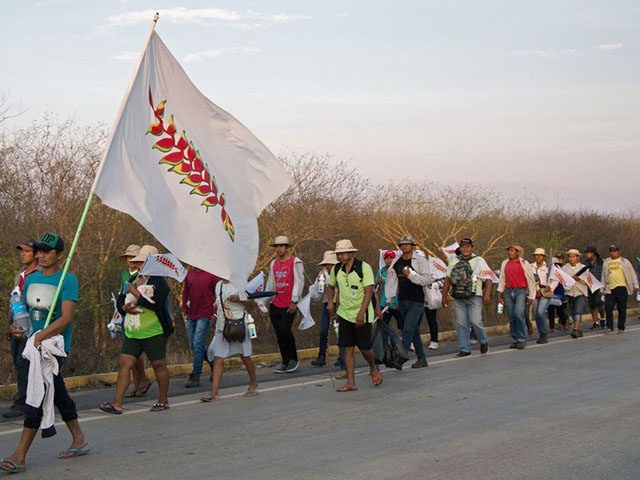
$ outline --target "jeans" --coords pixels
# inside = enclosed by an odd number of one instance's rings
[[[412,342],[419,360],[426,359],[426,355],[420,334],[420,325],[424,311],[424,304],[421,302],[416,302],[409,300],[399,300],[399,309],[403,318],[404,326],[402,333],[402,340],[404,352],[408,355],[408,352]]]
[[[482,314],[483,299],[479,296],[474,296],[467,299],[455,299],[453,300],[456,323],[457,340],[459,351],[471,353],[470,332],[470,326],[471,326],[478,340],[482,344],[488,344],[488,338],[483,325]]]
[[[585,311],[586,297],[581,295],[573,297],[571,296],[567,296],[572,317],[575,322],[580,322],[582,315]]]
[[[614,306],[617,306],[618,316],[618,329],[624,332],[626,320],[626,313],[628,297],[627,287],[621,286],[611,290],[611,293],[605,294],[605,309],[607,328],[613,331],[614,327],[613,314]]]
[[[201,318],[193,319],[186,317],[186,331],[189,345],[193,353],[192,375],[198,376],[202,374],[202,368],[206,353],[206,348],[205,344],[207,335],[210,327],[210,319],[205,317]]]
[[[319,351],[318,355],[325,357],[327,349],[328,343],[328,336],[331,322],[330,321],[330,316],[327,307],[326,302],[323,306],[320,327]]]
[[[17,391],[12,400],[14,405],[25,406],[26,398],[26,394],[28,379],[29,362],[25,359],[22,356],[27,340],[27,338],[19,339],[12,337],[11,340],[11,353],[14,366],[16,370],[16,375]]]
[[[286,307],[280,308],[270,304],[270,318],[277,338],[279,349],[282,359],[282,364],[287,365],[291,360],[298,361],[295,339],[292,331],[292,327],[296,312],[290,313]]]
[[[536,323],[539,334],[544,335],[548,334],[547,312],[551,298],[540,297],[534,300],[533,309]]]
[[[433,310],[425,307],[425,313],[429,328],[430,334],[430,341],[437,343],[438,341],[438,332],[437,313],[437,309]]]
[[[510,334],[514,342],[526,342],[527,338],[525,315],[527,292],[527,288],[506,288],[503,295],[504,304],[508,314],[510,325]]]

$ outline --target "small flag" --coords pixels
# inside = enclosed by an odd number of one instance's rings
[[[163,254],[149,254],[141,269],[139,274],[143,276],[156,276],[174,278],[179,282],[183,282],[186,276],[187,272],[186,268],[183,266],[175,255],[171,253],[167,253]]]
[[[454,242],[454,243],[448,246],[444,247],[441,248],[447,258],[449,263],[458,256],[455,253],[459,246],[458,242]]]

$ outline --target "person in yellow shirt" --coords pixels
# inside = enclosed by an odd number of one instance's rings
[[[635,271],[630,261],[620,255],[620,249],[615,245],[611,245],[609,248],[610,257],[605,260],[603,267],[602,282],[604,286],[605,300],[605,311],[607,326],[605,333],[611,334],[614,330],[613,319],[613,310],[616,305],[618,313],[618,333],[622,334],[625,329],[628,296],[638,291],[638,279]]]

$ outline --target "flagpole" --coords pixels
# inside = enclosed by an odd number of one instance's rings
[[[91,205],[95,194],[97,183],[102,173],[108,148],[97,170],[95,178],[84,207],[82,215],[71,246],[58,284],[51,304],[53,306],[49,310],[43,330],[47,328],[52,320],[56,304],[59,298],[63,283],[67,274],[89,211]],[[159,18],[159,14],[157,11],[154,16],[149,34],[128,90],[123,98],[123,100],[115,125],[118,125],[126,100],[129,96],[130,91],[140,67],[145,52]],[[109,144],[110,146],[115,130],[114,127]]]

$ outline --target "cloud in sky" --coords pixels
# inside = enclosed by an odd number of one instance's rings
[[[609,51],[618,50],[622,48],[624,43],[620,42],[615,42],[617,43],[607,43],[601,44],[596,47],[597,50],[602,51]]]
[[[190,53],[184,57],[184,62],[189,63],[200,62],[206,59],[212,58],[223,55],[235,54],[254,53],[261,52],[262,50],[258,48],[250,47],[234,47],[230,48],[226,48],[207,50],[198,52]]]
[[[139,52],[123,51],[119,52],[117,52],[113,57],[114,60],[121,61],[130,62],[128,61],[133,61],[139,56]]]

